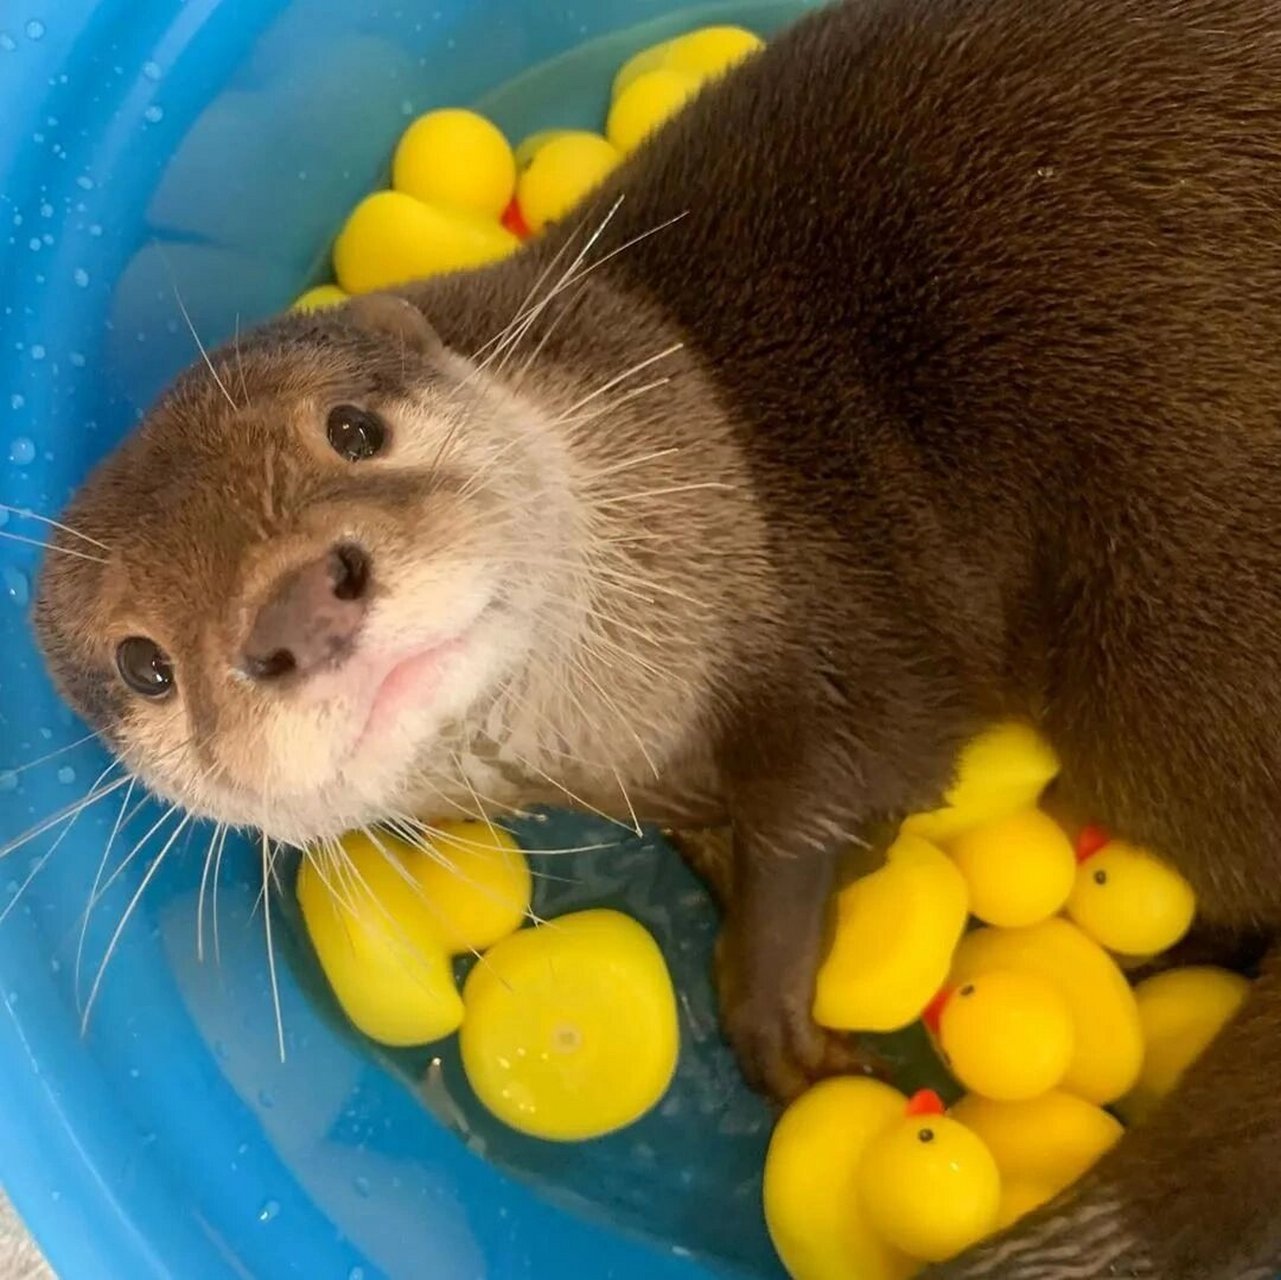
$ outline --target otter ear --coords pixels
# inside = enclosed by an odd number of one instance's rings
[[[372,293],[354,296],[345,306],[346,317],[360,328],[400,341],[405,347],[425,355],[430,355],[440,351],[444,345],[422,312],[406,299],[389,293]]]

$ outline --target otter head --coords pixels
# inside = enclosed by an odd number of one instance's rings
[[[146,784],[196,813],[300,843],[396,811],[443,736],[496,692],[522,663],[540,593],[540,566],[563,554],[568,508],[555,446],[532,411],[443,347],[419,310],[398,297],[373,295],[329,312],[279,319],[184,374],[72,501],[65,523],[109,549],[86,559],[86,544],[65,536],[44,570],[36,612],[38,636],[60,690]]]

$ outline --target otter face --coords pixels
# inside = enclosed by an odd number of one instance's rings
[[[64,554],[48,557],[36,610],[37,631],[51,670],[66,697],[149,786],[199,814],[301,843],[398,810],[441,740],[522,665],[547,566],[563,555],[570,512],[556,450],[532,412],[443,348],[419,312],[400,298],[370,296],[332,312],[281,319],[188,371],[79,493],[65,517],[68,525],[110,547],[102,562]]]

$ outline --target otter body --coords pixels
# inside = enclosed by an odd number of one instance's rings
[[[107,562],[55,556],[45,574],[37,620],[52,669],[69,696],[147,783],[204,814],[302,843],[410,808],[563,801],[634,819],[728,828],[733,853],[717,884],[726,907],[725,1025],[751,1079],[783,1096],[860,1059],[808,1016],[824,908],[839,855],[903,813],[938,803],[962,742],[998,716],[1034,720],[1062,756],[1064,805],[1165,853],[1194,883],[1205,922],[1223,936],[1274,934],[1281,915],[1281,104],[1281,10],[1262,0],[865,0],[811,16],[699,98],[637,153],[586,207],[507,263],[268,325],[186,374],[72,504],[66,522],[112,547]],[[1037,1280],[1100,1275],[1210,1280],[1269,1275],[1281,1261],[1281,1105],[1270,1095],[1281,1057],[1281,981],[1267,962],[1253,998],[1170,1104],[1058,1203],[936,1274]]]

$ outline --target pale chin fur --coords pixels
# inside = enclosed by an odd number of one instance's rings
[[[264,778],[262,788],[231,785],[178,753],[167,768],[163,750],[126,751],[126,758],[143,782],[202,818],[266,833],[271,839],[301,847],[400,814],[439,816],[428,809],[456,813],[441,797],[446,788],[469,798],[458,764],[486,711],[508,682],[528,675],[538,622],[559,571],[520,564],[482,566],[391,555],[392,592],[370,615],[358,655],[336,673],[322,677],[313,702],[303,708],[283,704],[262,717],[250,749],[255,764],[237,766],[235,776]],[[522,529],[513,556],[533,548],[564,555],[567,530],[574,520],[568,473],[557,440],[535,408],[491,384],[475,393],[495,430],[484,449],[489,458],[502,452],[503,466],[486,468],[495,485],[520,474],[520,485],[499,499],[521,504]],[[443,649],[435,676],[412,684],[364,730],[376,689],[395,662],[438,644]],[[436,417],[430,405],[407,406],[403,412]],[[513,453],[509,432],[520,432],[523,444]],[[485,468],[486,456],[467,466]]]

